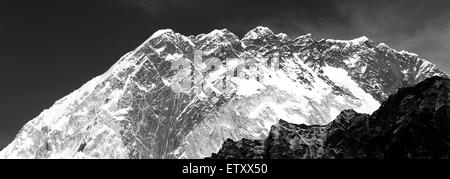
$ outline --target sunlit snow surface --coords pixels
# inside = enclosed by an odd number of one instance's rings
[[[169,30],[159,30],[135,50],[125,55],[104,74],[91,80],[80,88],[57,102],[23,127],[13,142],[0,152],[0,158],[203,158],[218,150],[227,138],[238,140],[242,138],[261,139],[267,135],[271,127],[281,119],[295,124],[326,124],[333,120],[342,110],[353,109],[361,113],[373,113],[389,95],[395,93],[398,88],[416,83],[428,77],[436,75],[447,76],[432,64],[412,53],[396,51],[384,44],[375,45],[366,36],[352,40],[316,40],[309,34],[292,40],[285,34],[275,35],[269,28],[257,27],[240,39],[226,29],[215,30],[210,33],[187,37]],[[171,70],[171,64],[180,56],[191,60],[194,56],[194,50],[201,50],[203,58],[215,57],[224,61],[223,66],[207,73],[200,73],[208,66],[203,63],[198,65],[197,73],[203,75],[205,82],[205,90],[188,90],[178,94],[170,87],[186,74],[181,71]],[[258,63],[235,76],[222,77],[225,74],[233,74],[235,67],[243,64],[248,56],[255,58]],[[268,59],[281,61],[279,70],[265,63]]]

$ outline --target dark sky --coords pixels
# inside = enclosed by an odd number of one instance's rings
[[[365,35],[377,42],[384,42],[397,49],[406,49],[432,61],[445,71],[450,72],[449,56],[450,52],[450,5],[448,0],[327,0],[296,1],[286,0],[268,1],[254,0],[133,0],[28,0],[0,0],[0,147],[9,143],[25,123],[38,115],[42,110],[50,107],[54,102],[75,90],[92,78],[103,73],[125,53],[132,50],[159,29],[169,28],[185,35],[193,35],[210,32],[214,29],[226,28],[241,37],[249,30],[259,25],[267,26],[276,32],[284,32],[293,37],[310,33],[317,38],[351,39]]]

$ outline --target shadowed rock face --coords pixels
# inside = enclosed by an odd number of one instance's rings
[[[415,84],[424,79],[433,76],[448,76],[434,65],[414,54],[396,51],[384,44],[376,44],[365,37],[352,40],[316,40],[310,34],[292,39],[283,34],[274,34],[269,28],[257,27],[246,34],[242,39],[225,29],[188,37],[168,29],[158,31],[136,49],[126,54],[106,72],[90,81],[77,90],[58,101],[54,105],[26,124],[11,143],[0,152],[0,158],[204,158],[219,150],[224,141],[229,138],[236,141],[243,138],[258,140],[266,138],[269,134],[271,127],[281,119],[297,124],[324,125],[335,119],[343,109],[352,109],[361,113],[373,113],[389,95],[395,93],[398,88]],[[295,152],[299,157],[318,157],[319,153],[315,143],[308,144],[322,137],[321,128],[293,142],[309,147]],[[197,82],[205,82],[202,90],[187,90],[180,93],[171,87],[184,82],[184,77],[188,77]],[[172,67],[179,67],[176,59],[183,58],[193,60],[194,57],[203,57],[197,64],[184,64],[184,69]],[[208,68],[209,63],[208,58],[218,58],[219,67]],[[240,73],[235,73],[238,66],[245,66]],[[281,144],[273,146],[273,150],[284,147]],[[308,127],[304,127],[301,131],[309,131]],[[253,59],[254,65],[246,64]],[[275,142],[282,139],[272,138]],[[191,74],[198,74],[193,79]]]
[[[450,102],[449,98],[450,88],[450,80],[439,77],[434,77],[424,81],[413,87],[401,88],[396,95],[392,95],[373,115],[359,114],[351,110],[344,111],[330,124],[323,126],[316,126],[296,125],[281,121],[272,127],[269,137],[263,141],[254,141],[244,140],[237,142],[227,140],[218,154],[213,154],[211,158],[216,159],[307,159],[311,158],[336,159],[363,159],[367,158],[380,159],[448,159],[450,150]]]

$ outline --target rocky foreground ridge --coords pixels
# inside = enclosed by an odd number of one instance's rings
[[[271,128],[269,136],[264,140],[252,140],[244,139],[237,142],[229,139],[224,143],[222,148],[217,154],[213,154],[211,158],[216,159],[395,159],[448,159],[450,152],[450,102],[449,98],[450,88],[450,80],[445,78],[433,77],[422,82],[415,86],[400,89],[397,94],[390,96],[387,101],[383,103],[379,110],[370,115],[357,113],[352,110],[343,111],[334,121],[327,125],[319,126],[295,125],[282,120]]]

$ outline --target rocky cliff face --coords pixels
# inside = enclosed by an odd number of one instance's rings
[[[255,140],[267,137],[271,127],[281,119],[297,124],[320,125],[329,124],[342,110],[353,109],[358,112],[371,114],[391,94],[401,87],[412,85],[431,76],[447,76],[434,65],[414,54],[402,51],[397,51],[384,44],[377,44],[365,37],[352,40],[317,40],[310,35],[301,36],[293,39],[284,34],[274,34],[269,28],[257,27],[246,34],[242,39],[225,29],[195,36],[185,36],[169,30],[161,30],[155,33],[139,47],[125,55],[104,74],[88,82],[80,88],[57,102],[23,127],[13,142],[0,152],[0,158],[201,158],[206,157],[219,150],[223,142],[227,139],[239,140],[245,138]]]
[[[334,159],[363,159],[367,158],[380,159],[392,158],[405,159],[448,159],[450,152],[450,79],[434,77],[424,81],[413,87],[399,89],[397,94],[393,95],[375,112],[371,115],[357,113],[352,110],[343,111],[334,121],[327,125],[319,126],[296,125],[281,121],[272,127],[269,137],[264,140],[253,140],[244,139],[238,142],[227,140],[218,154],[213,154],[211,158],[216,159]]]

